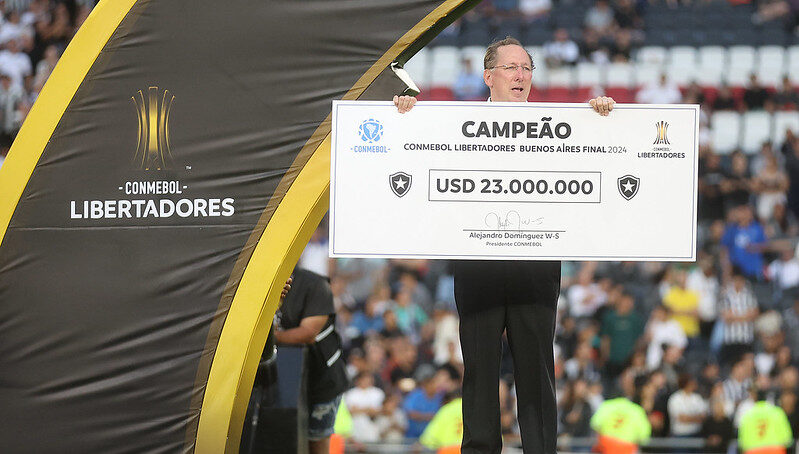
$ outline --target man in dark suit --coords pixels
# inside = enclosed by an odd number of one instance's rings
[[[553,348],[556,306],[560,288],[560,261],[460,261],[455,264],[455,297],[460,319],[460,334],[465,370],[463,384],[463,414],[464,418],[462,454],[499,454],[502,448],[499,399],[498,392],[502,333],[506,331],[513,358],[519,422],[524,454],[556,454],[557,416],[554,382],[554,357]],[[490,102],[527,102],[530,93],[533,67],[532,57],[516,39],[507,38],[489,45],[484,60],[484,80],[490,91]],[[615,103],[611,97],[599,97],[588,101],[595,111],[604,116],[608,115]],[[415,103],[415,98],[403,96],[393,98],[400,113],[409,112]]]

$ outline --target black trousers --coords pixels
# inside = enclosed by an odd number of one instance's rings
[[[557,411],[555,397],[553,340],[554,336],[556,305],[560,287],[560,262],[462,261],[455,264],[455,297],[460,317],[460,336],[465,368],[463,384],[463,431],[462,454],[500,453],[502,448],[500,418],[499,379],[502,332],[506,331],[513,358],[519,422],[524,454],[556,454]]]

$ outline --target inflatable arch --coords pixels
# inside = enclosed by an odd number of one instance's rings
[[[394,60],[402,63],[480,0],[225,0],[101,0],[72,41],[29,114],[0,172],[0,433],[0,452],[236,452],[257,363],[276,309],[281,286],[328,206],[330,105],[332,99],[388,99],[401,86],[388,67]]]

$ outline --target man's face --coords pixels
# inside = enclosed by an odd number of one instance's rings
[[[531,89],[531,72],[522,70],[521,66],[530,66],[531,62],[525,49],[517,45],[508,45],[497,48],[497,58],[494,69],[485,69],[484,74],[484,81],[490,90],[492,102],[526,102]],[[513,71],[500,67],[504,65],[515,65],[520,67]]]

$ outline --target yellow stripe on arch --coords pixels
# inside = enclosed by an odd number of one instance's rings
[[[101,0],[94,8],[67,47],[41,91],[39,97],[32,107],[13,144],[0,170],[0,244],[1,244],[21,196],[30,179],[32,173],[53,133],[78,89],[102,50],[127,14],[135,4],[137,0]]]
[[[325,139],[312,155],[278,205],[248,262],[227,314],[216,348],[203,398],[194,450],[201,454],[238,453],[244,419],[257,367],[279,299],[280,292],[308,240],[329,207],[330,123],[326,120],[313,136],[322,133]],[[343,99],[358,99],[363,92],[389,64],[439,21],[470,0],[447,0],[425,17],[395,43],[350,89]]]

